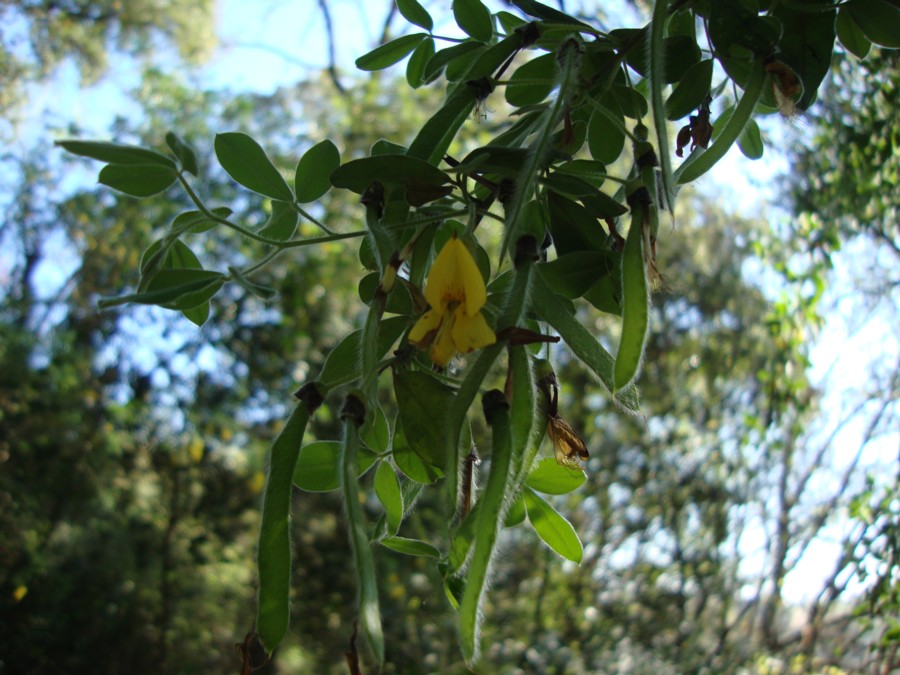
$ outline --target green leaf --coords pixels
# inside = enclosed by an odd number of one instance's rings
[[[475,534],[481,503],[479,499],[474,505],[471,510],[452,534],[447,560],[450,570],[455,573],[461,570],[467,561],[471,549]]]
[[[500,67],[522,46],[523,38],[521,32],[516,31],[489,47],[482,49],[468,71],[461,73],[462,79],[471,80],[479,80],[486,77],[493,78]],[[449,80],[450,66],[448,65],[447,75]]]
[[[214,145],[217,158],[224,169],[235,181],[253,191],[277,200],[293,202],[294,196],[285,180],[269,159],[261,146],[253,139],[247,135],[239,132],[217,133]]]
[[[738,140],[738,145],[742,153],[751,160],[756,160],[761,158],[764,152],[764,148],[759,127],[755,120],[751,118],[747,124]]]
[[[359,377],[359,360],[361,331],[357,330],[346,336],[328,355],[319,378],[320,382],[329,389],[348,383]],[[409,324],[409,320],[405,317],[391,317],[382,321],[378,331],[379,353],[380,359],[397,340]]]
[[[380,405],[375,405],[374,414],[368,419],[366,424],[363,428],[363,441],[369,449],[376,453],[386,453],[390,447],[390,430],[387,419]]]
[[[588,126],[587,138],[589,151],[593,158],[608,165],[613,163],[619,158],[625,145],[624,118],[616,103],[615,109],[610,107],[611,98],[607,97],[599,104],[604,106],[614,118],[618,120],[618,124],[612,121],[608,116],[597,110],[593,110]]]
[[[609,275],[599,278],[582,297],[592,305],[601,311],[618,316],[622,315],[621,296],[621,281],[620,266],[611,271]]]
[[[524,19],[509,12],[500,10],[495,15],[503,31],[508,34],[527,23]]]
[[[299,218],[297,211],[290,203],[278,200],[271,201],[271,213],[269,219],[259,233],[261,235],[273,239],[281,241],[286,241],[290,239],[296,231]]]
[[[406,279],[398,278],[392,291],[388,296],[384,309],[384,313],[410,315],[415,313],[412,297]],[[367,305],[371,303],[380,284],[380,275],[374,272],[364,276],[359,283],[358,290],[360,299]]]
[[[493,175],[512,178],[517,176],[528,152],[527,148],[515,148],[489,145],[477,148],[467,155],[458,166],[453,167],[453,172],[464,173],[478,172],[487,175]]]
[[[456,23],[465,33],[475,39],[485,43],[489,42],[493,36],[493,25],[491,13],[480,0],[453,0],[452,9]]]
[[[506,86],[505,95],[507,102],[514,106],[522,106],[540,103],[549,95],[556,83],[558,71],[558,63],[555,54],[545,54],[523,64],[514,72]]]
[[[675,35],[663,39],[664,64],[664,81],[669,84],[679,82],[690,68],[700,60],[701,54],[700,50],[695,39],[682,35]],[[649,73],[649,63],[647,57],[647,30],[641,29],[643,40],[628,52],[627,63],[640,74],[646,77]]]
[[[386,187],[398,185],[415,186],[442,186],[448,183],[449,179],[443,171],[423,160],[410,155],[380,155],[353,160],[342,165],[331,174],[331,182],[336,187],[350,190],[362,195],[376,180]]]
[[[582,201],[589,210],[593,218],[602,219],[615,218],[627,211],[627,207],[613,198],[599,190],[590,183],[578,177],[555,171],[544,177],[543,183],[556,193],[565,197]]]
[[[567,298],[574,299],[582,296],[602,277],[612,275],[616,261],[610,254],[594,251],[579,251],[560,256],[555,260],[540,265],[541,273],[553,289]]]
[[[170,228],[174,232],[179,233],[184,232],[188,232],[196,234],[205,232],[215,227],[219,223],[210,219],[199,211],[191,210],[182,213],[175,217],[172,222]],[[232,210],[227,207],[218,207],[210,210],[212,213],[221,218],[226,218],[232,214]]]
[[[398,531],[403,518],[404,509],[402,496],[399,481],[391,463],[382,461],[379,465],[375,475],[374,484],[376,495],[384,508],[387,517],[389,534],[394,535]]]
[[[622,260],[622,295],[623,316],[621,337],[614,368],[614,392],[621,390],[635,379],[641,364],[649,325],[649,292],[644,254],[643,228],[644,224],[642,206],[636,205],[633,209],[634,216],[625,243]]]
[[[714,46],[718,58],[746,56],[748,51],[763,58],[772,52],[780,37],[777,22],[771,21],[771,17],[758,17],[756,1],[749,3],[742,0],[720,0],[710,3],[709,20],[709,34]]]
[[[617,217],[627,212],[627,207],[623,204],[605,193],[595,189],[581,196],[580,200],[595,218],[609,219]]]
[[[155,151],[136,146],[94,141],[66,140],[55,141],[56,145],[74,154],[113,164],[128,165],[154,165],[167,168],[173,171],[177,168],[175,163],[170,157]]]
[[[607,235],[594,215],[581,204],[552,192],[548,194],[549,225],[555,248],[559,256],[578,251],[604,251],[608,248],[606,243]]]
[[[172,292],[177,293],[176,297],[166,302],[153,302],[164,307],[182,311],[192,309],[206,302],[217,293],[226,281],[226,276],[218,272],[195,269],[180,269],[174,268],[161,270],[148,285],[146,296],[152,295],[156,292],[168,293]]]
[[[447,185],[437,186],[429,182],[413,179],[408,182],[404,195],[406,201],[410,206],[419,207],[447,196],[453,192],[453,185]]]
[[[504,527],[514,527],[520,524],[525,520],[526,512],[523,493],[520,492],[510,506],[506,514],[504,522]]]
[[[864,58],[868,55],[872,44],[863,31],[856,22],[852,14],[846,5],[839,7],[835,24],[836,34],[843,47],[860,59]]]
[[[450,63],[459,59],[467,58],[467,56],[470,52],[483,49],[483,45],[476,41],[468,40],[463,42],[438,50],[427,63],[424,72],[424,77],[425,81],[431,81],[437,78],[440,74]]]
[[[138,291],[145,291],[148,287],[151,280],[155,277],[159,270],[168,268],[201,269],[202,265],[199,260],[186,244],[178,240],[168,242],[164,239],[153,243],[143,252],[139,266],[141,280],[138,286]]]
[[[225,276],[218,272],[196,269],[162,269],[155,275],[146,292],[102,299],[99,303],[100,308],[105,308],[130,303],[160,305],[167,308],[181,310],[193,308],[212,297],[225,282]]]
[[[182,315],[190,321],[199,327],[205,323],[209,317],[210,313],[210,305],[209,301],[206,301],[193,308],[182,310]]]
[[[390,549],[407,555],[423,557],[437,558],[441,557],[440,551],[432,545],[420,540],[402,537],[392,536],[381,540],[380,544]]]
[[[610,88],[610,92],[617,102],[620,108],[625,116],[637,120],[641,120],[646,116],[649,110],[649,105],[644,95],[636,89],[629,86],[618,84],[613,84]]]
[[[341,443],[337,441],[319,441],[303,446],[300,450],[292,471],[293,483],[296,487],[309,492],[326,492],[338,489],[340,485],[341,459]],[[361,448],[359,454],[359,471],[360,475],[366,472],[377,459],[377,455],[367,450]]]
[[[424,29],[430,33],[433,29],[433,22],[432,18],[426,9],[416,0],[397,0],[397,7],[400,13],[407,21]]]
[[[446,597],[451,607],[457,612],[459,608],[459,603],[462,597],[465,585],[465,580],[458,576],[452,576],[448,577],[444,575],[443,586]]]
[[[829,70],[834,48],[836,11],[832,9],[827,11],[811,12],[783,4],[774,5],[772,16],[780,21],[783,27],[784,34],[791,38],[780,40],[777,59],[793,69],[803,83],[803,92],[797,105],[802,110],[806,110],[816,99],[819,86]],[[897,37],[897,46],[900,46],[900,37]],[[900,19],[900,10],[895,11]]]
[[[188,246],[179,240],[175,240],[169,250],[163,267],[169,268],[196,269],[202,269],[202,266],[197,256],[191,250]]]
[[[245,276],[241,270],[230,265],[228,269],[232,280],[249,293],[266,301],[271,299],[278,293],[275,289],[270,287],[255,283]]]
[[[303,490],[311,492],[324,492],[334,490],[340,487],[340,460],[341,444],[337,441],[320,441],[302,447],[293,469],[293,484]]]
[[[476,78],[470,75],[474,65],[488,50],[488,46],[481,42],[472,40],[468,41],[476,46],[473,50],[466,51],[447,63],[443,74],[450,83],[458,83],[466,80],[466,86],[474,87],[477,85]],[[490,91],[484,91],[483,95],[487,95]]]
[[[427,373],[415,371],[399,371],[394,373],[393,379],[399,414],[406,440],[415,453],[423,460],[434,466],[443,466],[445,460],[443,453],[445,430],[440,423],[450,406],[454,396],[454,391]]]
[[[357,59],[355,63],[360,70],[369,71],[383,70],[400,61],[413,51],[424,40],[429,36],[425,33],[416,33],[403,36],[378,47]]]
[[[468,119],[474,108],[476,103],[477,92],[474,87],[462,86],[456,88],[448,97],[442,108],[426,122],[410,145],[408,152],[409,156],[422,159],[431,164],[437,164],[443,156],[462,124]]]
[[[155,274],[165,266],[166,259],[168,255],[168,250],[163,250],[163,246],[167,243],[166,240],[157,240],[152,243],[142,254],[139,266],[139,270],[141,277],[137,288],[138,292],[146,290],[146,286]]]
[[[331,173],[340,166],[340,153],[334,143],[327,139],[318,143],[305,152],[299,161],[295,173],[295,189],[297,202],[306,203],[315,201],[322,197],[331,187],[330,178]]]
[[[583,159],[575,159],[559,165],[555,167],[555,172],[561,174],[575,176],[580,178],[597,188],[601,187],[605,181],[607,176],[606,166],[601,162],[593,160]]]
[[[856,24],[869,40],[876,44],[893,49],[900,48],[900,9],[895,2],[888,0],[851,0],[841,7],[849,11]]]
[[[665,104],[666,118],[670,120],[678,120],[688,115],[699,107],[710,92],[713,69],[713,59],[705,59],[691,66],[667,100]]]
[[[593,33],[594,29],[563,12],[535,0],[512,0],[512,4],[528,15],[536,18],[541,19],[553,24],[560,24],[569,25],[587,28]]]
[[[391,155],[406,154],[407,149],[406,147],[383,138],[381,138],[373,144],[370,150],[370,155],[374,156],[385,155]]]
[[[570,199],[580,199],[586,195],[596,194],[599,191],[594,186],[577,176],[571,176],[567,174],[556,171],[543,177],[543,183],[554,192]],[[592,214],[597,218],[606,218],[606,214]]]
[[[562,516],[548,503],[529,488],[525,488],[524,496],[526,508],[529,520],[540,538],[554,551],[562,557],[577,564],[581,562],[583,554],[583,547],[571,523]]]
[[[169,131],[165,136],[167,144],[179,161],[184,169],[195,176],[198,176],[198,165],[196,155],[194,151],[186,142],[173,132]]]
[[[586,480],[585,472],[580,469],[561,465],[553,458],[548,457],[540,460],[526,477],[525,485],[535,491],[547,494],[557,495],[566,494],[576,490],[584,484]]]
[[[287,630],[290,612],[291,549],[290,538],[290,513],[292,478],[310,413],[306,405],[302,403],[297,405],[273,445],[269,455],[269,465],[264,495],[258,549],[258,574],[259,578],[257,619],[255,629],[269,654],[278,646]]]
[[[418,88],[430,80],[426,80],[426,68],[431,60],[435,53],[435,43],[432,38],[428,38],[421,43],[413,52],[407,64],[406,75],[408,84],[414,89]]]
[[[394,435],[392,441],[392,456],[397,466],[410,480],[423,485],[431,484],[443,476],[443,470],[424,461],[415,453],[406,440],[402,425],[399,418],[395,425]]]
[[[675,35],[681,35],[696,38],[696,19],[694,13],[689,9],[681,9],[673,13],[666,26],[666,35],[672,36]]]
[[[174,169],[156,164],[110,164],[101,169],[98,180],[101,183],[126,194],[137,197],[146,197],[160,193],[172,185],[176,180],[177,176]]]

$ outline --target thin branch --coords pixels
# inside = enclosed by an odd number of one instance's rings
[[[871,226],[870,229],[875,235],[875,239],[883,243],[898,257],[900,257],[900,244],[885,231],[883,225],[879,225],[877,226]]]
[[[337,71],[336,62],[335,35],[329,6],[327,0],[318,0],[318,5],[322,13],[326,29],[328,49],[328,64],[327,71],[335,87],[340,94],[346,94],[346,90],[340,82]]]
[[[806,469],[803,474],[799,479],[791,499],[791,506],[797,503],[806,489],[808,483],[816,469],[820,468],[825,452],[829,449],[836,438],[844,429],[862,410],[870,401],[864,400],[859,402],[854,406],[853,410],[846,414],[843,419],[839,421],[827,438],[822,443],[813,460]]]
[[[806,525],[807,532],[803,536],[803,541],[799,542],[800,548],[795,550],[791,561],[786,563],[786,568],[788,572],[792,570],[804,556],[811,543],[819,533],[837,506],[840,499],[844,494],[862,458],[863,452],[874,437],[878,425],[892,402],[888,400],[884,400],[879,410],[870,420],[853,459],[843,472],[839,486],[828,500],[816,509],[817,513]],[[798,492],[795,496],[795,504],[800,495]],[[799,528],[795,536],[799,538]]]
[[[388,40],[390,25],[396,13],[397,9],[397,4],[393,1],[389,3],[389,10],[383,23],[381,34],[379,38],[379,44],[385,44]]]

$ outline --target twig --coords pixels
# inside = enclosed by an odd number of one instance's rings
[[[332,82],[339,93],[346,94],[346,90],[340,82],[337,71],[336,62],[336,55],[334,33],[334,29],[329,6],[327,0],[318,0],[318,4],[323,16],[326,29],[328,48],[328,59],[329,65],[326,69]]]

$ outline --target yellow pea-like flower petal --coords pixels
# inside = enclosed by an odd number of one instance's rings
[[[436,258],[429,272],[424,294],[430,308],[415,324],[409,335],[409,341],[423,349],[428,349],[432,360],[441,367],[446,366],[457,352],[469,352],[496,342],[496,336],[480,311],[486,303],[487,295],[484,281],[474,259],[464,243],[454,235],[444,246]]]
[[[452,331],[453,335],[453,340],[457,347],[457,351],[465,353],[478,349],[496,342],[496,336],[481,312],[477,312],[474,316],[469,317],[459,308],[455,317]]]
[[[443,318],[441,312],[432,309],[427,311],[424,315],[422,315],[413,327],[408,336],[409,341],[415,344],[420,342],[432,331],[436,330],[440,325]]]
[[[433,361],[441,367],[445,367],[450,361],[458,350],[452,336],[452,326],[448,325],[448,322],[453,320],[447,320],[442,324],[437,336],[432,345],[429,354]]]

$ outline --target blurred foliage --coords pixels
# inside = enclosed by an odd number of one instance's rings
[[[852,303],[850,324],[859,321],[866,331],[865,317],[876,316],[895,337],[898,333],[898,300],[900,253],[900,159],[896,150],[900,145],[900,65],[897,52],[873,47],[859,60],[849,53],[836,58],[825,88],[826,94],[812,121],[811,143],[793,153],[791,179],[788,184],[793,209],[798,216],[794,230],[808,253],[804,275],[823,284],[833,259],[850,241],[860,269],[850,280],[863,301]],[[883,471],[868,473],[864,484],[846,496],[854,528],[845,541],[843,555],[868,591],[856,610],[861,626],[871,636],[868,657],[869,668],[886,670],[897,667],[900,633],[897,621],[900,588],[898,542],[900,492],[896,462],[886,462]],[[863,401],[871,411],[864,438],[879,438],[900,423],[900,362],[879,361],[866,377]],[[848,297],[850,289],[841,289]]]
[[[50,78],[65,61],[73,62],[85,85],[95,83],[108,69],[111,54],[118,58],[125,54],[140,58],[159,58],[162,47],[174,47],[174,63],[180,59],[197,62],[207,58],[215,45],[213,0],[104,0],[97,2],[78,0],[29,0],[19,1],[3,0],[0,4],[0,19],[4,23],[3,38],[0,42],[0,111],[6,116],[12,115],[26,94],[23,84]]]
[[[900,143],[900,122],[896,113],[900,105],[900,56],[897,51],[873,48],[863,61],[847,54],[836,59],[830,77],[826,82],[826,102],[816,109],[811,143],[793,153],[793,179],[790,184],[794,210],[814,217],[814,230],[808,238],[810,248],[827,252],[840,246],[842,235],[864,232],[887,244],[900,257],[900,234],[896,194],[900,179],[900,162],[896,150]]]
[[[200,330],[173,314],[141,307],[96,312],[97,296],[136,285],[137,257],[188,204],[177,196],[140,202],[92,188],[56,201],[57,168],[33,159],[21,165],[21,182],[6,187],[16,208],[3,213],[0,228],[11,262],[0,295],[0,672],[239,672],[233,647],[250,630],[254,608],[254,553],[265,453],[288,406],[287,393],[320,369],[331,348],[365,316],[356,288],[361,268],[350,243],[296,249],[265,269],[257,280],[279,291],[268,303],[231,286],[215,298],[211,320]],[[819,322],[815,279],[789,272],[794,251],[762,221],[748,219],[683,192],[676,227],[662,236],[658,255],[663,291],[654,295],[641,388],[645,417],[623,417],[569,353],[555,349],[561,412],[582,434],[591,453],[585,487],[552,501],[571,518],[586,547],[581,566],[561,563],[531,532],[504,529],[492,568],[481,673],[696,672],[822,672],[828,663],[856,669],[865,638],[847,646],[825,628],[810,651],[787,630],[791,609],[779,603],[786,561],[803,543],[812,507],[788,485],[828,466],[802,439],[817,406],[806,377],[808,336]],[[139,127],[123,119],[109,133],[114,140],[155,146],[173,126],[197,149],[201,166],[212,168],[212,130],[243,131],[264,141],[277,166],[290,174],[294,157],[328,134],[339,139],[344,159],[364,156],[379,137],[405,142],[439,104],[437,95],[373,76],[340,95],[323,76],[262,97],[197,91],[169,73],[149,68],[134,95],[147,114]],[[353,572],[338,493],[294,494],[293,618],[289,636],[261,672],[343,673],[356,610]],[[387,646],[385,673],[467,672],[459,657],[455,618],[432,562],[375,547]],[[865,493],[856,500],[855,517],[872,520],[867,552],[883,564],[870,610],[876,625],[896,609],[896,502],[880,492]],[[191,245],[204,262],[239,265],[260,254],[257,244],[221,230],[192,236]],[[94,73],[108,36],[85,5],[53,19],[73,21],[74,51]],[[264,199],[237,195],[229,178],[213,171],[203,198],[232,208],[244,222],[263,223],[269,214]],[[405,534],[425,539],[447,527],[438,499],[424,495],[404,523]],[[315,216],[332,227],[360,220],[360,205],[333,190]],[[773,544],[764,563],[747,569],[745,536],[760,511]],[[753,264],[785,274],[782,300],[773,304],[746,271]],[[312,439],[336,437],[340,396],[334,395],[310,423]],[[59,260],[58,243],[74,271],[49,295],[42,275]],[[603,335],[615,334],[610,317],[584,305],[578,317]],[[468,127],[461,145],[481,143],[497,123],[488,118]],[[41,62],[49,67],[67,53],[50,43]],[[118,3],[109,22],[139,16]],[[382,511],[374,497],[362,504],[372,522]],[[826,134],[818,151],[854,146],[829,143]],[[828,175],[821,165],[799,175]],[[831,215],[847,212],[834,200]],[[867,158],[853,165],[873,171]]]

